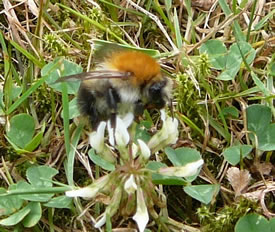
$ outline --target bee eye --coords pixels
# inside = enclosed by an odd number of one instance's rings
[[[151,85],[149,89],[149,94],[152,95],[156,95],[161,93],[161,91],[166,84],[166,81],[162,81],[160,82],[156,82]]]

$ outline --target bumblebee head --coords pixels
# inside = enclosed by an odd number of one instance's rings
[[[148,83],[147,83],[143,90],[143,95],[148,108],[154,108],[159,109],[163,108],[166,104],[166,103],[170,103],[170,102],[172,98],[172,80],[168,78],[162,76],[158,76],[154,78]]]

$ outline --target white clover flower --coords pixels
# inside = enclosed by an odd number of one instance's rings
[[[109,148],[106,145],[104,142],[104,135],[106,126],[106,122],[101,122],[98,127],[97,129],[98,130],[91,133],[90,132],[89,138],[89,142],[92,148],[94,148],[97,154],[101,156],[104,159],[109,162],[114,163],[116,162],[116,159]]]
[[[138,150],[139,150],[138,146],[134,143],[132,143],[132,148],[131,146],[132,152],[132,156],[134,160],[137,156]]]
[[[143,192],[141,188],[138,188],[137,191],[137,207],[135,215],[133,216],[133,220],[135,220],[138,226],[139,230],[139,232],[143,232],[144,231],[149,220],[149,216],[148,211],[146,206],[145,201],[143,194]]]
[[[71,197],[79,197],[88,198],[92,198],[108,183],[110,178],[109,175],[106,175],[98,179],[92,184],[86,187],[75,190],[67,191],[65,192],[66,196]]]
[[[203,165],[204,161],[201,159],[198,160],[187,164],[183,166],[170,167],[160,168],[158,172],[160,174],[168,176],[185,177],[187,177],[195,175],[201,167]]]
[[[136,141],[138,141],[141,152],[141,154],[144,159],[145,160],[147,161],[150,157],[151,156],[151,152],[149,148],[145,142],[139,139]]]
[[[132,173],[129,178],[125,181],[124,188],[124,189],[129,195],[133,193],[137,190],[137,185],[135,181],[134,175]]]
[[[163,126],[162,127],[150,140],[148,144],[148,147],[154,151],[157,151],[161,149],[170,144],[175,144],[178,139],[179,134],[178,129],[178,120],[175,118],[167,117],[166,119],[165,111],[163,110],[161,110],[161,118],[163,122]]]
[[[104,134],[106,126],[106,122],[101,122],[98,127],[97,130],[97,131],[92,132],[89,136],[89,142],[92,147],[93,148],[95,149],[97,153],[102,153],[104,150],[105,145],[104,142]]]
[[[6,123],[6,118],[4,116],[0,115],[0,125],[5,125]]]
[[[91,198],[95,196],[99,190],[97,187],[88,186],[88,187],[81,188],[76,190],[66,191],[66,193],[65,193],[67,197],[76,197]]]
[[[101,219],[98,220],[94,226],[94,227],[98,229],[99,228],[103,226],[106,222],[106,212],[105,212],[98,217]]]
[[[109,119],[107,126],[109,135],[109,141],[112,146],[114,146],[116,145],[120,147],[126,147],[130,140],[130,137],[127,129],[131,124],[134,118],[134,115],[131,113],[127,113],[124,118],[120,118],[118,115],[116,118],[116,123],[115,134],[114,132],[114,128],[111,128],[111,124]]]

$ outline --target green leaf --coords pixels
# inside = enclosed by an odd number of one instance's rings
[[[49,86],[57,91],[62,92],[62,83],[54,83],[61,77],[68,76],[70,75],[82,73],[83,70],[82,67],[70,61],[60,58],[56,58],[54,61],[49,63],[42,68],[41,73],[42,76],[48,75],[48,77],[46,80],[46,82]],[[70,94],[76,94],[78,90],[80,85],[80,81],[68,81],[64,83],[66,83],[69,95]],[[59,63],[58,65],[56,64]]]
[[[202,158],[200,154],[197,150],[190,148],[183,147],[181,148],[175,149],[175,150],[170,147],[166,147],[168,148],[165,148],[165,153],[167,154],[168,158],[172,163],[175,166],[183,166],[189,163],[194,162]],[[188,177],[184,178],[189,182],[191,182],[196,179],[200,171],[199,169],[198,171],[195,175]]]
[[[205,113],[205,118],[206,116],[209,120],[210,125],[222,136],[228,141],[230,141],[230,137],[231,137],[229,132],[223,127],[221,126],[219,122],[210,115],[208,114],[207,116]]]
[[[31,210],[28,206],[27,206],[23,208],[16,213],[13,214],[7,218],[0,220],[0,224],[6,226],[12,226],[17,224],[25,218]]]
[[[19,198],[25,200],[39,202],[46,202],[50,200],[54,195],[54,194],[35,193],[34,193],[30,194],[22,194],[18,195]],[[19,183],[18,181],[17,188],[19,190],[25,190],[26,192],[32,190],[36,190],[38,193],[40,189],[41,188],[33,186],[24,181],[20,181]]]
[[[272,118],[272,116],[271,109],[268,107],[263,105],[257,104],[255,104],[250,106],[246,108],[247,118],[247,126],[249,131],[253,131],[257,133],[261,131],[265,131],[266,129],[269,125]],[[252,137],[254,136],[250,135],[251,138],[254,138]]]
[[[17,50],[25,56],[26,56],[27,59],[31,61],[40,68],[42,68],[44,64],[44,63],[43,59],[42,61],[39,60],[29,52],[29,51],[22,47],[17,43],[13,40],[9,40],[9,43]]]
[[[177,48],[180,49],[182,48],[182,38],[180,28],[179,21],[176,8],[174,8],[174,14],[173,18],[175,31],[176,39]],[[164,1],[167,2],[169,1]]]
[[[15,212],[19,209],[20,209],[24,201],[17,196],[13,195],[10,196],[0,197],[0,216],[5,215],[9,215]],[[11,190],[16,189],[16,185],[11,185],[9,188],[9,190]],[[5,189],[1,188],[0,189],[0,193],[5,193],[6,191]]]
[[[80,115],[79,108],[78,110],[77,98],[73,98],[69,103],[69,119],[72,119]],[[63,111],[62,109],[61,116],[63,118],[64,118],[63,115]]]
[[[20,105],[21,104],[34,92],[37,88],[43,84],[48,77],[47,75],[41,78],[37,81],[25,91],[19,99],[18,99],[7,109],[6,114],[7,115],[11,114],[14,110],[18,108]]]
[[[20,149],[17,145],[12,142],[10,138],[9,140],[9,137],[5,136],[7,140],[12,146],[18,154],[28,153],[28,151],[24,149]]]
[[[41,206],[39,202],[31,202],[26,206],[30,209],[30,213],[24,218],[23,222],[22,222],[24,226],[28,228],[31,227],[35,226],[39,221],[42,215],[42,211]]]
[[[170,147],[167,147],[165,150],[166,155],[167,153],[168,158],[173,164],[175,166],[183,166],[187,164],[198,160],[201,159],[201,155],[200,154],[197,150],[190,148],[184,147],[176,149],[175,150]]]
[[[160,52],[158,50],[152,49],[148,49],[135,47],[128,45],[115,43],[103,40],[95,39],[93,39],[94,44],[95,48],[95,51],[101,50],[103,47],[103,49],[107,47],[112,49],[113,48],[118,49],[116,48],[123,49],[129,49],[143,52],[155,58],[160,56]]]
[[[35,130],[35,125],[34,120],[30,115],[24,113],[13,116],[10,121],[10,127],[8,131],[7,130],[7,135],[12,142],[16,145],[21,148],[24,148],[31,140],[34,134]]]
[[[235,146],[232,146],[224,150],[223,155],[226,161],[233,165],[239,164],[241,156],[243,158],[247,157],[252,150],[254,148],[250,145],[239,145]]]
[[[90,149],[88,153],[89,158],[97,165],[106,170],[110,171],[114,171],[116,166],[111,163],[105,160],[101,157],[95,154],[95,153],[94,149]]]
[[[137,142],[138,139],[140,139],[144,141],[144,142],[148,142],[150,140],[151,136],[148,132],[148,128],[151,128],[152,124],[151,122],[147,121],[144,121],[140,122],[140,123],[136,125],[135,132],[134,142]]]
[[[269,75],[275,77],[275,63],[273,60],[273,62],[269,64],[268,69],[268,71]],[[0,98],[0,105],[1,103],[1,97]],[[1,92],[0,94],[1,95]]]
[[[53,198],[48,202],[43,205],[47,207],[58,208],[64,208],[71,209],[72,203],[72,198],[70,197],[63,196],[60,196]]]
[[[275,150],[275,123],[271,124],[265,129],[267,130],[262,130],[256,133],[256,134],[258,138],[258,148],[263,151],[271,151]]]
[[[225,68],[224,68],[222,73],[217,77],[217,79],[224,80],[233,80],[238,72],[241,66],[243,59],[242,61],[242,56],[240,52],[241,49],[241,51],[248,64],[252,63],[255,58],[256,54],[256,52],[254,48],[248,43],[244,41],[240,41],[239,44],[240,50],[235,42],[230,48],[228,54],[226,57],[226,63]]]
[[[227,56],[227,51],[226,47],[223,42],[222,42],[219,40],[208,40],[206,43],[202,44],[202,45],[199,50],[200,52],[200,54],[205,53],[207,53],[210,59],[210,63],[211,63],[213,68],[220,70],[224,69],[226,64],[226,58],[227,60],[226,54]]]
[[[214,195],[216,195],[220,188],[220,185],[217,184],[213,185],[196,185],[183,187],[185,192],[186,193],[193,198],[205,204],[209,204],[211,201]]]
[[[253,213],[254,214],[249,214],[244,216],[239,219],[235,227],[235,232],[271,232],[271,229],[268,220],[264,217],[260,215]]]
[[[239,116],[239,112],[237,108],[233,106],[229,106],[231,107],[226,107],[222,109],[222,114],[225,116],[232,116],[234,118],[238,118]]]
[[[275,217],[274,217],[272,218],[271,218],[269,222],[271,230],[271,232],[275,232]]]
[[[257,87],[261,90],[265,97],[266,96],[270,96],[271,94],[271,93],[266,87],[263,83],[257,76],[254,72],[251,72],[251,75],[253,80]]]
[[[43,137],[43,131],[40,132],[26,145],[24,149],[27,151],[31,152],[35,150],[39,145]]]
[[[228,4],[226,0],[219,0],[219,2],[218,0],[219,4],[221,7],[226,16],[228,16],[232,13],[231,9],[230,9]]]
[[[172,185],[186,185],[187,183],[183,178],[170,176],[166,176],[159,174],[153,173],[152,175],[152,179],[154,184]],[[166,167],[168,166],[160,162],[153,161],[149,161],[146,167],[147,168],[155,171],[161,168]]]
[[[253,132],[256,134],[258,141],[258,147],[260,150],[267,151],[275,150],[275,124],[270,124],[272,117],[271,109],[269,107],[262,105],[256,104],[248,107],[246,112],[247,114],[247,124],[248,130]],[[255,142],[255,139],[254,134],[249,134],[250,139]]]
[[[256,30],[256,31],[261,29],[270,18],[274,17],[275,11],[275,9],[274,9],[265,16],[254,26],[254,30]]]
[[[12,88],[11,96],[11,100],[13,100],[17,98],[21,93],[22,91],[22,87],[19,87],[15,85],[13,85]]]
[[[31,184],[32,185],[36,187],[52,187],[52,177],[56,175],[59,172],[55,169],[47,166],[33,166],[29,168],[28,167],[26,174],[28,180]]]

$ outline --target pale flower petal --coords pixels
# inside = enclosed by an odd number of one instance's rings
[[[117,123],[116,127],[115,136],[116,142],[118,146],[125,146],[129,143],[130,137],[127,129],[127,125],[118,117],[117,119]]]
[[[164,121],[166,120],[166,114],[164,109],[161,109],[160,112],[161,116],[161,120]]]
[[[124,119],[122,119],[125,126],[127,128],[132,124],[134,117],[133,113],[130,112],[126,114],[123,118]]]
[[[130,194],[134,193],[137,189],[137,187],[134,176],[132,173],[129,178],[125,181],[124,188],[127,193]]]
[[[89,136],[89,142],[92,147],[97,151],[95,152],[101,153],[104,149],[104,134],[106,126],[106,122],[101,122],[98,127],[96,132],[92,132]]]
[[[6,118],[5,117],[0,115],[0,125],[5,125],[6,123]]]
[[[136,213],[133,217],[133,218],[136,222],[138,226],[139,230],[139,232],[144,232],[144,231],[149,220],[149,216],[148,211],[146,206],[145,201],[142,190],[143,189],[139,188],[137,190],[137,208]]]
[[[174,119],[170,117],[168,119],[167,117],[166,124],[166,129],[168,136],[166,140],[165,139],[165,144],[175,144],[177,142],[179,134],[178,129],[178,121],[175,117]]]
[[[77,197],[90,198],[94,197],[97,193],[98,192],[98,188],[86,187],[83,188],[75,190],[67,191],[65,193],[67,197]]]
[[[113,146],[115,146],[115,143],[114,136],[115,138],[114,133],[114,128],[111,127],[110,119],[109,121],[108,119],[107,126],[109,137],[109,143]]]
[[[114,128],[111,128],[110,120],[109,120],[107,125],[109,134],[109,141],[112,146],[115,146],[115,142],[117,146],[125,146],[129,143],[130,139],[130,137],[127,129],[131,124],[133,120],[134,117],[132,113],[127,113],[123,119],[121,119],[118,115],[116,118],[116,123],[115,134],[114,132]]]
[[[195,175],[199,169],[203,164],[204,162],[201,158],[200,160],[193,162],[187,164],[183,166],[170,167],[162,168],[159,169],[159,173],[163,175],[170,176],[183,177],[187,177]]]
[[[100,219],[98,220],[94,226],[94,227],[98,229],[99,228],[103,226],[106,222],[106,213],[104,212],[101,216],[100,214]]]
[[[137,156],[137,153],[139,149],[137,145],[134,143],[132,143],[132,156],[134,160]]]
[[[138,142],[140,147],[141,153],[141,155],[145,158],[143,159],[148,160],[150,158],[151,154],[151,152],[149,148],[145,142],[139,139],[137,140]]]
[[[65,192],[66,196],[71,197],[79,197],[88,198],[92,198],[108,183],[110,178],[109,175],[106,175],[98,179],[92,184],[86,187],[75,190],[67,191]]]
[[[161,118],[163,122],[163,125],[161,129],[152,137],[148,143],[148,147],[154,151],[152,152],[155,152],[167,146],[167,145],[176,143],[178,139],[179,134],[178,129],[178,121],[176,118],[166,117],[165,112],[163,109],[161,112]]]

